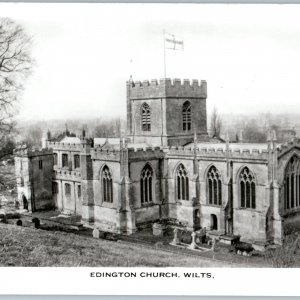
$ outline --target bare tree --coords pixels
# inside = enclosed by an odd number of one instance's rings
[[[15,125],[14,118],[16,111],[16,103],[23,90],[23,85],[26,78],[30,73],[32,68],[33,62],[30,52],[31,45],[32,43],[30,38],[25,32],[22,26],[7,18],[0,18],[0,161],[0,187],[7,187],[11,184],[15,184],[14,173],[13,166],[8,164],[12,157],[14,145],[13,136],[13,130]]]
[[[219,115],[216,107],[214,107],[211,116],[211,132],[213,137],[220,137],[220,135],[222,127],[222,122]]]
[[[11,132],[14,127],[14,120],[13,118],[16,112],[15,104],[23,89],[23,84],[25,79],[30,73],[33,63],[30,52],[31,44],[31,39],[25,32],[22,26],[19,25],[10,19],[6,18],[0,18],[0,141],[7,137]]]

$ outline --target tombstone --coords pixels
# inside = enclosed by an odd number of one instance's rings
[[[37,218],[33,218],[32,221],[34,224],[35,228],[37,228],[37,230],[40,226],[40,220]]]
[[[20,220],[17,220],[16,225],[18,226],[22,226],[22,220],[18,219]]]
[[[7,217],[6,218],[5,214],[1,220],[2,223],[7,224],[8,224]]]
[[[216,243],[216,239],[214,238],[212,241],[211,245],[211,249],[214,253],[215,251]]]
[[[174,237],[171,243],[172,245],[176,245],[179,244],[178,233],[178,228],[175,228],[174,231]]]
[[[192,232],[191,237],[192,237],[192,241],[188,248],[191,249],[196,249],[197,245],[196,244],[196,233],[194,232]]]
[[[99,231],[97,228],[94,228],[93,233],[92,231],[93,238],[99,239],[100,232]]]
[[[25,196],[24,194],[22,197],[23,205],[23,209],[28,210],[28,202],[26,197]]]
[[[206,227],[202,228],[201,227],[199,234],[200,241],[203,245],[205,243],[206,237]]]

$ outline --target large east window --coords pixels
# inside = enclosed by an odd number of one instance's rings
[[[284,200],[284,208],[287,209],[294,209],[292,208],[300,207],[300,162],[298,157],[297,156],[293,156],[288,163],[285,170],[284,185],[284,191],[285,195]]]

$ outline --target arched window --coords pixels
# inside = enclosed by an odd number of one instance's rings
[[[109,168],[106,166],[105,166],[102,171],[102,183],[103,201],[105,202],[112,203],[113,201],[113,186],[112,177]]]
[[[182,111],[182,115],[183,129],[185,131],[191,130],[191,105],[189,101],[186,101],[183,105]]]
[[[70,196],[71,194],[71,185],[69,183],[65,183],[65,194],[66,196]]]
[[[66,153],[62,154],[62,167],[68,167],[68,163],[69,165],[68,160],[68,154],[64,154]]]
[[[151,203],[153,200],[152,190],[153,180],[153,171],[151,167],[147,164],[143,169],[141,173],[140,183],[141,203],[144,204]]]
[[[293,156],[290,160],[286,167],[285,171],[284,184],[285,197],[284,204],[284,208],[286,209],[290,209],[298,207],[300,207],[300,162],[298,157],[297,156]]]
[[[189,179],[186,171],[183,165],[181,164],[180,164],[177,169],[176,174],[177,195],[177,199],[180,200],[189,200]]]
[[[76,168],[80,168],[80,155],[76,154],[74,156],[74,166],[75,170]]]
[[[240,199],[241,207],[244,208],[248,208],[255,209],[256,207],[256,197],[255,182],[255,178],[253,174],[249,169],[249,168],[245,167],[242,171],[240,175],[239,181],[240,185]]]
[[[214,165],[209,170],[207,174],[208,197],[208,203],[214,205],[222,205],[222,186],[221,177],[219,172]]]
[[[141,108],[142,127],[142,130],[145,131],[151,131],[151,113],[150,106],[146,103],[144,103]]]
[[[53,164],[56,165],[58,164],[58,157],[57,153],[53,153]]]

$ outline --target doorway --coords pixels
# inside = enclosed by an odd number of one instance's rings
[[[28,210],[28,202],[26,197],[25,196],[24,194],[22,197],[23,207],[24,209]]]
[[[211,230],[218,230],[218,223],[217,216],[213,214],[211,214]]]

